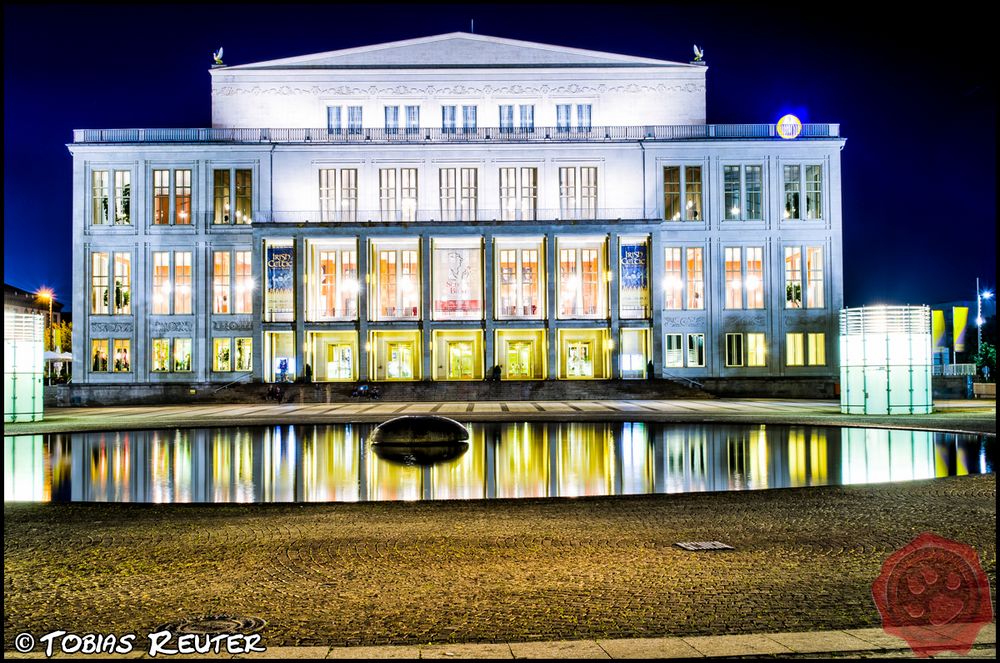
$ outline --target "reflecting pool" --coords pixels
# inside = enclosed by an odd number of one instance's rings
[[[995,437],[921,431],[802,426],[625,423],[469,423],[469,448],[456,457],[435,464],[410,466],[386,460],[373,453],[367,437],[375,425],[272,426],[13,436],[4,437],[4,501],[191,502],[333,502],[590,496],[762,489],[902,481],[993,472]]]

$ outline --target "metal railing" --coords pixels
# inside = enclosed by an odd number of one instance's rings
[[[471,222],[508,221],[524,223],[562,221],[619,220],[624,219],[635,220],[648,218],[647,211],[640,208],[607,208],[573,209],[543,208],[524,212],[520,210],[480,209],[467,211],[436,208],[435,209],[387,210],[289,210],[255,211],[253,218],[255,222],[298,223],[324,222],[331,223],[366,223],[383,222],[387,223],[428,222]]]
[[[976,364],[970,363],[964,363],[962,364],[938,364],[932,366],[932,375],[944,377],[969,376],[977,375]]]
[[[212,394],[218,393],[218,392],[231,387],[246,380],[252,376],[252,372],[247,372],[239,377],[213,390]]]
[[[690,378],[670,373],[666,371],[662,371],[662,376],[667,379],[681,381],[688,383],[700,389],[704,389],[704,384]]]
[[[124,129],[78,129],[73,132],[73,143],[235,143],[358,144],[483,143],[532,143],[701,140],[710,139],[763,139],[784,140],[778,135],[775,124],[691,124],[675,125],[595,126],[588,128],[536,127],[531,129],[483,127],[467,130],[460,128],[383,129],[375,128],[345,129],[313,128],[146,128]],[[839,138],[839,124],[804,124],[798,138]]]

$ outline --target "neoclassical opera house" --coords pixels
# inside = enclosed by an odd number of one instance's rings
[[[839,125],[706,124],[706,66],[605,53],[463,33],[454,33],[278,60],[212,68],[212,127],[185,129],[80,129],[73,136],[75,381],[86,383],[176,383],[292,380],[308,371],[314,381],[481,381],[496,370],[504,381],[669,377],[836,376],[836,314],[842,306],[840,151]]]

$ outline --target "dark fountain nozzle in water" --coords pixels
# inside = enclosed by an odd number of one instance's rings
[[[462,424],[449,418],[433,415],[400,416],[382,423],[373,430],[370,439],[373,450],[379,458],[389,461],[406,465],[431,465],[457,458],[464,454],[468,449],[469,432]]]

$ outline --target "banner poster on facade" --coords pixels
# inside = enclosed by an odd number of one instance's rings
[[[266,250],[267,282],[267,311],[270,320],[293,319],[293,281],[294,247],[284,247],[268,246]]]
[[[947,349],[946,328],[945,318],[943,310],[932,310],[932,345],[935,351],[939,349]]]
[[[648,301],[648,248],[645,242],[637,243],[622,244],[620,248],[620,276],[622,304],[623,308],[643,308]]]
[[[953,330],[954,352],[965,352],[965,337],[969,311],[968,307],[953,307]]]

